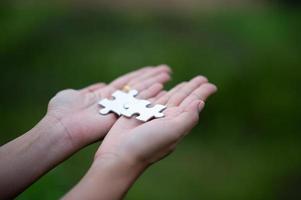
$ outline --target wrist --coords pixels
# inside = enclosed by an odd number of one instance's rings
[[[148,166],[146,163],[138,161],[139,160],[130,159],[120,155],[112,153],[102,153],[100,154],[95,156],[94,160],[92,164],[91,169],[99,169],[100,166],[106,170],[117,171],[120,173],[116,174],[121,176],[125,175],[129,178],[135,178],[145,171],[146,170]],[[128,176],[132,174],[132,177]]]
[[[84,177],[63,199],[113,199],[122,199],[135,181],[139,176],[146,168],[146,166],[131,162],[116,155],[112,154],[103,154],[96,157],[90,168],[87,173]]]
[[[72,154],[72,145],[67,141],[69,141],[64,135],[64,128],[52,118],[44,117],[36,126],[26,133],[13,140],[7,144],[2,146],[0,153],[2,169],[0,176],[3,180],[7,180],[1,183],[0,188],[8,188],[0,194],[11,197],[23,191],[27,187],[44,174]],[[10,186],[14,184],[14,188]]]
[[[129,188],[143,172],[147,169],[148,165],[144,163],[137,160],[133,160],[115,153],[105,153],[98,155],[94,160],[90,169],[91,169],[92,174],[98,174],[100,179],[107,179],[108,181],[113,180],[118,185],[123,185],[123,188]]]
[[[70,135],[64,126],[60,121],[53,117],[48,115],[47,115],[42,118],[42,120],[30,131],[32,135],[34,135],[39,139],[37,142],[46,147],[49,148],[49,153],[53,152],[51,151],[59,152],[59,155],[55,155],[58,157],[64,157],[68,156],[74,152],[76,151],[76,147],[70,136]]]
[[[53,137],[54,140],[59,142],[60,143],[64,144],[66,150],[74,152],[78,150],[81,146],[80,141],[73,137],[69,130],[65,125],[63,122],[63,120],[49,114],[46,114],[43,119],[39,122],[37,126],[39,126],[43,128],[43,129],[47,129],[49,133],[49,137]]]

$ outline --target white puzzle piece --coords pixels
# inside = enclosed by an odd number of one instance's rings
[[[99,111],[101,115],[102,114],[105,115],[111,112],[113,112],[120,116],[125,109],[124,106],[124,104],[126,104],[134,100],[136,98],[134,98],[138,93],[138,91],[134,90],[132,90],[127,93],[117,90],[111,95],[115,98],[113,100],[105,99],[101,100],[98,104],[104,107],[104,108]]]
[[[135,90],[131,90],[127,93],[118,90],[111,95],[115,98],[113,100],[105,99],[102,100],[98,103],[105,108],[100,110],[100,113],[104,115],[110,113],[108,112],[113,112],[119,115],[123,115],[128,117],[132,117],[134,115],[139,115],[135,118],[137,119],[145,122],[153,118],[157,118],[164,117],[164,114],[161,112],[167,107],[159,104],[152,107],[148,107],[152,104],[148,101],[135,98],[135,97],[138,93],[139,92]]]
[[[138,120],[146,122],[152,118],[159,118],[164,117],[164,114],[160,111],[162,111],[167,107],[163,105],[159,105],[159,104],[152,107],[147,107],[151,104],[149,101],[143,100],[137,100],[135,101],[134,101],[124,105],[126,109],[123,114],[125,116],[130,117],[137,114],[140,115],[135,118],[138,119]]]

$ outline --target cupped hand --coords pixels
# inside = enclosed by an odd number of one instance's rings
[[[138,119],[121,117],[114,125],[109,132],[95,155],[95,159],[109,157],[126,160],[127,161],[141,164],[147,166],[152,163],[159,160],[173,151],[179,141],[198,123],[199,117],[199,112],[203,109],[205,100],[217,90],[216,86],[208,82],[206,78],[201,76],[199,76],[186,83],[181,83],[168,92],[162,91],[154,98],[149,99],[155,104],[163,104],[167,105],[167,109],[164,112],[165,116],[164,118],[154,119],[148,122],[144,123],[139,122]],[[152,96],[157,92],[148,91],[148,96],[143,96],[143,99]]]
[[[57,120],[64,128],[68,138],[70,139],[75,148],[79,148],[95,141],[103,138],[110,129],[117,119],[117,118],[114,114],[102,115],[99,114],[99,108],[98,101],[103,98],[110,98],[112,93],[118,89],[122,89],[126,84],[138,90],[143,95],[144,91],[154,91],[155,94],[162,90],[162,84],[166,82],[170,79],[170,68],[164,65],[156,67],[146,67],[120,77],[107,85],[103,83],[98,83],[79,90],[70,89],[64,90],[58,93],[50,100],[46,117]]]

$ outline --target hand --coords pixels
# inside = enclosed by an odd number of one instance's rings
[[[156,104],[166,104],[168,108],[164,111],[165,117],[163,118],[155,119],[149,122],[143,123],[140,122],[134,118],[129,119],[129,118],[122,117],[116,122],[107,135],[96,154],[95,159],[102,158],[111,157],[123,160],[127,162],[134,163],[145,166],[145,167],[169,154],[175,147],[178,142],[198,123],[199,116],[199,112],[203,109],[205,100],[216,91],[216,86],[208,82],[206,78],[199,76],[186,83],[182,83],[177,86],[168,92],[160,92],[156,97],[150,100]]]
[[[199,76],[186,83],[181,83],[169,92],[164,91],[160,92],[148,89],[139,97],[146,98],[153,96],[157,96],[150,99],[151,102],[168,105],[164,112],[165,118],[155,119],[149,122],[143,123],[134,118],[130,118],[121,117],[117,120],[103,141],[95,156],[95,159],[91,167],[83,178],[63,199],[110,199],[115,200],[122,199],[130,187],[144,170],[152,163],[157,161],[170,153],[175,147],[178,142],[197,124],[199,117],[199,112],[203,109],[205,100],[216,91],[216,87],[208,82],[206,78]]]
[[[49,103],[48,110],[46,118],[54,119],[60,123],[64,129],[67,136],[70,140],[74,148],[79,148],[104,137],[105,135],[110,129],[117,119],[117,118],[114,114],[100,115],[99,112],[100,106],[96,103],[102,98],[110,98],[112,93],[118,89],[122,89],[126,84],[137,90],[143,95],[145,90],[153,91],[152,94],[156,95],[162,88],[162,84],[166,82],[170,79],[169,72],[170,74],[170,68],[164,65],[156,67],[146,67],[125,75],[106,85],[102,83],[95,84],[80,90],[67,89],[60,92],[53,97]],[[146,95],[148,97],[152,96]]]
[[[82,147],[98,139],[102,139],[117,119],[113,113],[105,116],[99,114],[99,107],[97,103],[101,98],[108,98],[115,90],[123,88],[125,85],[129,85],[139,91],[142,96],[150,97],[160,92],[162,88],[162,84],[169,80],[169,75],[170,69],[166,66],[160,66],[158,67],[148,67],[128,74],[117,79],[108,85],[102,84],[96,84],[80,90],[74,90],[70,89],[59,92],[49,103],[47,114],[37,125],[26,133],[5,145],[1,146],[0,151],[1,164],[0,167],[0,188],[8,188],[4,190],[0,190],[0,198],[9,199],[13,198],[25,189],[41,176],[58,164],[67,158]]]

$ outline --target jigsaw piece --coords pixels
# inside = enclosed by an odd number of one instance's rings
[[[126,108],[126,110],[124,110],[122,114],[125,116],[130,117],[136,114],[138,114],[140,115],[135,118],[137,119],[145,122],[151,119],[152,118],[159,118],[164,117],[164,114],[160,111],[163,111],[166,107],[166,106],[158,104],[152,107],[150,107],[148,106],[152,104],[150,102],[145,100],[141,100],[135,99],[135,101],[132,101],[124,105],[124,108]]]
[[[104,108],[99,111],[101,115],[102,114],[105,115],[109,113],[109,112],[113,112],[120,116],[123,112],[125,110],[124,105],[136,100],[135,97],[138,93],[138,91],[136,90],[131,90],[127,93],[123,92],[124,91],[117,90],[111,95],[115,98],[113,100],[105,99],[101,100],[98,104],[104,107]]]

